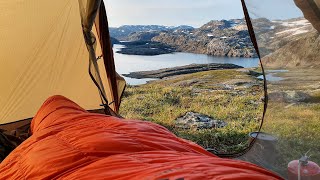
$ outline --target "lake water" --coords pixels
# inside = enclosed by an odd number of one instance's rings
[[[253,67],[259,67],[259,59],[255,58],[221,57],[211,56],[200,54],[187,53],[183,53],[177,52],[179,53],[166,54],[154,56],[129,55],[114,53],[115,63],[116,69],[119,74],[127,74],[131,72],[153,70],[164,68],[173,67],[194,64],[222,63],[229,63],[238,65],[246,68]],[[128,84],[133,85],[145,84],[147,81],[154,80],[149,78],[145,79],[137,79],[124,77]],[[117,45],[117,44],[113,46],[114,52],[124,47],[123,45]]]

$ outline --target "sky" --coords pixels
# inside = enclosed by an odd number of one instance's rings
[[[170,26],[185,25],[190,25],[195,27],[199,27],[211,20],[213,20],[244,18],[240,0],[104,0],[106,6],[110,27],[117,27],[123,25],[166,25]],[[285,19],[302,16],[298,8],[295,7],[293,0],[247,0],[248,7],[254,17],[266,17],[270,19]]]

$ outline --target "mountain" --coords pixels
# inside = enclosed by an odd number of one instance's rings
[[[244,19],[233,19],[231,20],[211,21],[205,24],[199,28],[186,30],[178,30],[162,32],[158,35],[151,39],[155,41],[170,45],[170,46],[175,47],[178,51],[212,55],[217,56],[242,57],[256,57],[254,49],[251,43],[250,39],[245,23]]]
[[[185,25],[177,26],[172,26],[154,25],[124,25],[117,28],[113,27],[111,27],[109,28],[110,32],[110,35],[115,38],[122,41],[128,41],[130,40],[129,35],[135,36],[133,35],[136,33],[142,33],[140,32],[147,33],[158,33],[162,31],[172,30],[181,29],[193,29],[193,27]]]
[[[230,19],[232,20],[211,21],[198,28],[194,28],[190,26],[182,26],[172,27],[168,26],[148,25],[123,26],[111,29],[111,36],[121,40],[130,41],[145,42],[145,45],[134,46],[139,43],[133,43],[125,53],[136,54],[134,53],[144,54],[143,50],[150,49],[147,54],[152,55],[167,53],[174,51],[195,53],[212,55],[217,56],[242,57],[257,57],[249,36],[245,20],[243,19]],[[302,18],[298,18],[283,20],[270,20],[263,18],[252,20],[259,47],[260,53],[266,65],[276,67],[317,66],[320,62],[317,61],[317,57],[320,57],[319,48],[319,38],[317,33],[308,20]]]

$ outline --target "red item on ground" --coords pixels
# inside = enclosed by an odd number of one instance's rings
[[[288,165],[288,180],[298,180],[299,178],[299,172],[298,174],[299,168],[300,170],[300,179],[303,180],[319,180],[320,178],[320,168],[315,162],[309,161],[305,163],[307,164],[300,164],[300,168],[299,167],[299,160],[292,160]]]

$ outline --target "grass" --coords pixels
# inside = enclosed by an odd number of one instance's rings
[[[180,76],[165,80],[161,80],[139,86],[129,86],[126,91],[122,102],[120,114],[127,118],[140,119],[157,123],[166,127],[178,136],[195,142],[205,148],[210,148],[220,153],[228,153],[239,152],[248,146],[248,134],[257,130],[260,124],[263,110],[263,104],[261,100],[263,96],[262,83],[257,81],[255,78],[235,70],[220,70],[203,72]],[[287,163],[294,159],[298,159],[309,150],[312,155],[311,160],[320,164],[320,93],[319,89],[315,84],[319,83],[319,77],[315,71],[297,70],[291,70],[286,73],[282,73],[288,80],[281,82],[276,82],[269,84],[269,91],[284,91],[291,90],[307,92],[311,97],[308,101],[295,103],[275,102],[269,101],[267,113],[262,131],[270,133],[276,136],[278,140],[276,148],[275,161],[272,165],[268,164],[259,164],[265,167],[273,170],[286,177],[286,171]],[[216,129],[204,129],[200,130],[192,129],[180,129],[175,126],[175,119],[182,116],[189,111],[197,112],[208,115],[216,119],[222,120],[228,123],[227,127]],[[234,85],[239,81],[250,81],[259,84],[249,88],[239,85]],[[233,85],[233,88],[228,90],[225,85]]]
[[[180,137],[193,141],[206,148],[212,148],[221,153],[230,153],[239,151],[247,146],[249,132],[257,131],[262,114],[262,108],[263,104],[260,100],[263,94],[261,85],[253,88],[241,88],[237,90],[225,90],[221,86],[221,82],[237,79],[249,81],[254,81],[254,78],[234,70],[222,70],[220,71],[214,71],[202,72],[189,75],[180,76],[177,78],[159,81],[137,87],[129,86],[126,91],[122,102],[120,114],[126,118],[141,119],[161,124]],[[193,129],[180,129],[175,127],[175,119],[184,115],[190,111],[205,114],[228,123],[226,128],[197,130]],[[258,105],[253,102],[260,102]]]
[[[280,167],[286,167],[288,162],[299,158],[308,151],[312,161],[319,163],[320,161],[320,103],[306,103],[290,106],[288,108],[288,104],[282,103],[270,103],[265,123],[263,130],[277,135],[278,139],[277,154],[277,159],[275,163],[276,167],[275,170],[282,174],[286,173]]]

